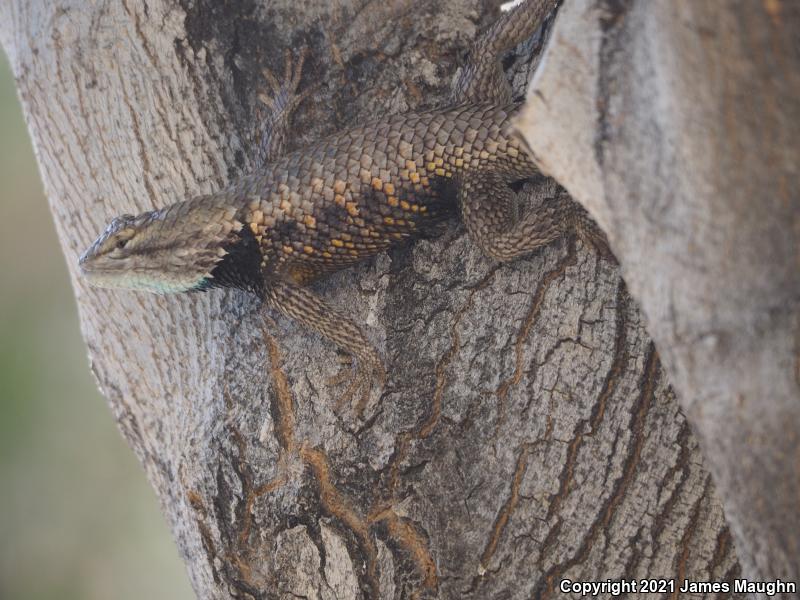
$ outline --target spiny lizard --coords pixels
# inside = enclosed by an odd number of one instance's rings
[[[282,154],[291,114],[306,94],[297,94],[303,57],[293,66],[289,57],[283,84],[265,72],[272,94],[261,99],[272,110],[263,124],[258,169],[215,194],[197,197],[136,216],[124,215],[114,219],[80,259],[82,274],[94,285],[171,293],[230,286],[257,293],[268,306],[323,334],[356,359],[356,369],[345,396],[361,391],[358,409],[363,409],[374,381],[383,381],[382,360],[355,322],[304,286],[321,275],[345,268],[429,229],[432,225],[459,210],[470,236],[486,254],[503,261],[525,255],[573,230],[606,253],[604,236],[583,210],[563,192],[534,210],[523,211],[524,201],[512,185],[538,174],[526,149],[512,133],[510,120],[517,106],[499,60],[502,54],[532,35],[556,4],[556,0],[530,0],[505,15],[477,39],[452,89],[449,108],[394,116],[344,131],[296,152]]]

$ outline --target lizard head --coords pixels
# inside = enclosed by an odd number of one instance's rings
[[[173,204],[163,209],[145,212],[137,216],[123,215],[112,220],[104,231],[79,259],[80,271],[92,286],[144,290],[163,294],[205,289],[214,283],[212,273],[241,241],[242,233],[249,232],[236,217],[236,210],[211,196]]]

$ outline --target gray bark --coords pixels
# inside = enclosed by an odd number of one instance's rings
[[[0,14],[1,39],[11,61],[59,236],[70,269],[93,371],[125,436],[154,486],[199,598],[557,598],[560,579],[666,577],[720,580],[739,574],[738,560],[712,480],[618,269],[572,239],[510,265],[497,265],[480,255],[455,223],[439,239],[423,240],[331,278],[318,288],[331,302],[356,314],[387,361],[390,377],[385,393],[365,424],[335,409],[340,390],[324,382],[337,371],[335,351],[318,337],[281,318],[263,327],[254,299],[236,291],[168,298],[87,288],[76,276],[77,257],[113,215],[159,207],[187,196],[212,191],[249,169],[258,72],[262,66],[281,67],[281,49],[307,43],[313,50],[308,79],[325,83],[295,120],[299,144],[371,116],[434,105],[445,97],[459,56],[491,11],[476,0],[368,3],[225,2],[109,2],[4,0]],[[516,66],[515,84],[520,90],[528,70]]]
[[[800,247],[800,46],[797,42],[800,8],[797,2],[671,2],[582,0],[565,4],[543,64],[529,92],[530,104],[520,124],[543,169],[552,175],[591,211],[608,233],[632,293],[641,306],[683,408],[699,438],[732,527],[744,573],[754,579],[800,580],[800,366],[799,353]]]

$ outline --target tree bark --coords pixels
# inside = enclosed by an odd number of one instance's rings
[[[4,0],[0,14],[2,42],[10,58],[62,246],[70,269],[93,371],[126,439],[138,456],[157,493],[199,598],[556,598],[561,580],[656,577],[724,580],[739,574],[739,565],[716,492],[654,348],[616,267],[571,239],[514,264],[498,265],[483,257],[455,223],[438,239],[424,240],[332,277],[318,287],[331,302],[356,314],[385,358],[390,376],[386,390],[366,423],[336,409],[339,389],[325,383],[337,371],[333,347],[283,318],[263,325],[255,299],[237,291],[170,297],[90,289],[76,276],[77,257],[113,215],[146,210],[217,189],[249,169],[258,75],[264,65],[280,71],[282,49],[307,43],[313,51],[305,81],[324,83],[296,118],[296,146],[368,117],[436,105],[445,98],[458,60],[479,26],[492,21],[492,11],[477,0],[312,3],[203,0],[93,3],[76,0]],[[511,72],[520,91],[530,70],[524,57],[537,44],[526,44]]]
[[[754,579],[800,580],[800,268],[800,177],[800,46],[797,42],[800,8],[797,2],[671,2],[584,0],[566,3],[543,65],[529,91],[530,104],[520,124],[543,169],[552,175],[591,211],[607,232],[632,293],[641,306],[686,414],[697,433],[730,521],[745,574]]]

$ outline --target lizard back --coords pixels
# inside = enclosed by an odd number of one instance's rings
[[[399,115],[346,130],[310,146],[279,158],[222,192],[241,206],[238,217],[254,236],[262,255],[261,273],[305,283],[327,272],[339,270],[416,234],[455,211],[455,183],[464,173],[485,170],[504,173],[510,181],[528,176],[533,168],[529,158],[516,139],[508,134],[509,120],[514,106],[467,105],[445,110]]]

